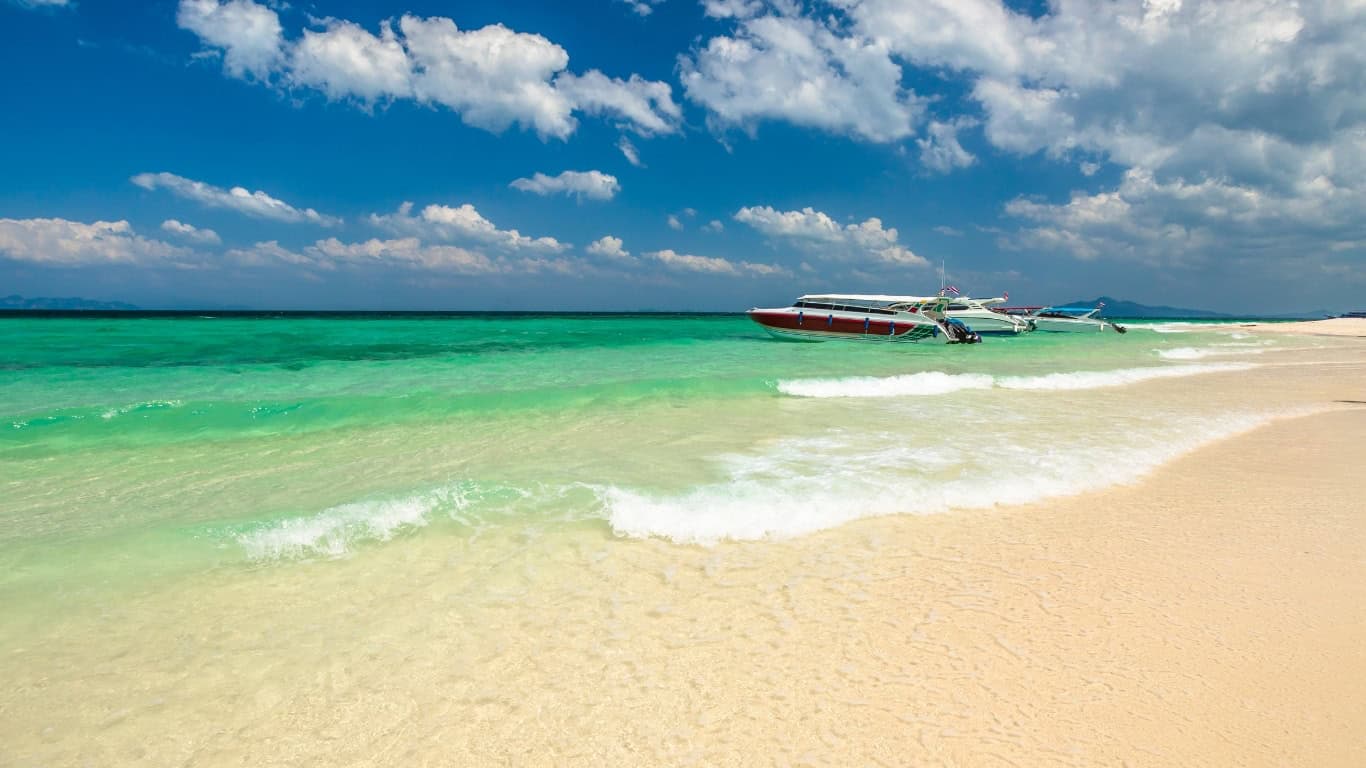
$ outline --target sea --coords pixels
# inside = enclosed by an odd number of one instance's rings
[[[805,343],[776,340],[738,314],[437,314],[123,313],[114,315],[0,317],[0,673],[13,682],[0,697],[0,711],[24,716],[1,728],[14,763],[183,758],[165,715],[135,713],[176,700],[192,682],[229,691],[225,668],[258,681],[249,701],[268,708],[271,670],[330,668],[279,623],[314,609],[352,612],[308,629],[342,647],[376,627],[382,612],[458,596],[462,610],[527,601],[554,591],[548,572],[567,574],[640,544],[662,554],[776,546],[871,517],[929,515],[1033,503],[1132,482],[1184,453],[1307,407],[1271,386],[1192,388],[1179,383],[1263,376],[1299,351],[1334,341],[1248,332],[1242,321],[1124,321],[1128,334],[1029,334],[958,346],[854,342]],[[559,596],[553,605],[610,603],[610,585]],[[485,651],[509,640],[505,627],[478,631]],[[200,722],[203,738],[231,738]],[[288,605],[269,624],[261,613]]]

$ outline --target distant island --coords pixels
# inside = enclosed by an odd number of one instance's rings
[[[105,302],[76,297],[44,297],[26,298],[16,294],[0,298],[0,310],[124,310],[139,310],[137,306],[122,302]]]
[[[1077,307],[1093,307],[1103,302],[1105,306],[1102,314],[1109,317],[1132,318],[1207,318],[1211,319],[1243,317],[1243,315],[1233,315],[1205,310],[1165,306],[1153,306],[1122,300],[1107,296],[1103,296],[1088,300],[1077,300],[1058,306]],[[1325,310],[1315,310],[1306,312],[1286,313],[1259,316],[1274,318],[1323,318],[1333,314]]]

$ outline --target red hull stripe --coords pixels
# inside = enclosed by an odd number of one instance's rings
[[[901,336],[912,331],[918,325],[908,321],[897,322],[886,320],[831,316],[827,314],[801,314],[782,312],[751,312],[750,316],[757,324],[778,329],[800,331],[820,331],[839,334],[864,335]]]

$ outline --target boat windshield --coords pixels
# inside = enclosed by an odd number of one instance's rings
[[[798,308],[849,312],[888,315],[894,315],[898,313],[895,309],[883,307],[861,306],[860,305],[804,300],[797,300],[792,306]]]
[[[1066,307],[1047,307],[1037,311],[1036,316],[1043,317],[1049,317],[1067,319],[1080,319],[1096,310],[1088,308]]]

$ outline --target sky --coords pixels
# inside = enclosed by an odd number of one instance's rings
[[[0,0],[0,247],[0,295],[79,296],[159,308],[572,310],[744,310],[819,292],[933,293],[945,279],[972,296],[1010,295],[1012,305],[1057,303],[1100,296],[1245,314],[1366,308],[1366,1],[1026,0],[503,0],[366,2],[359,0]]]

